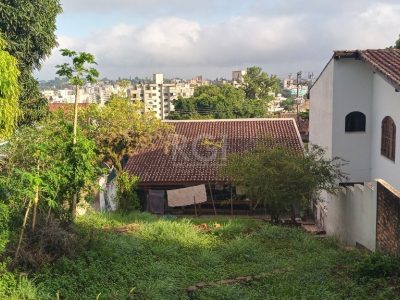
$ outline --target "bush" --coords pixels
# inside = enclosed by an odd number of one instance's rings
[[[290,214],[293,222],[300,211],[305,211],[310,205],[310,201],[315,193],[321,190],[333,192],[338,189],[337,182],[343,181],[345,175],[341,170],[343,163],[340,158],[326,159],[324,149],[314,145],[306,151],[292,149],[284,145],[280,145],[269,139],[264,139],[253,152],[229,155],[226,165],[222,166],[220,171],[222,176],[228,177],[235,185],[243,190],[245,195],[251,199],[256,200],[268,207],[273,221],[279,223],[281,216]]]
[[[58,220],[50,219],[49,222],[41,219],[35,232],[29,231],[27,232],[26,237],[21,246],[21,248],[17,260],[13,263],[23,269],[32,270],[36,270],[42,266],[47,264],[52,263],[61,257],[66,256],[71,257],[76,255],[81,252],[84,248],[85,243],[82,243],[78,238],[72,227],[68,225],[61,224]]]
[[[139,181],[139,177],[135,176],[131,176],[128,172],[122,172],[118,175],[117,182],[117,197],[116,197],[118,205],[118,209],[124,212],[140,209],[140,201],[136,191],[136,188]]]
[[[9,229],[8,225],[9,219],[9,211],[8,207],[4,204],[0,202],[0,252],[1,254],[4,250],[8,242],[9,236]]]
[[[4,263],[0,263],[0,299],[4,299],[17,300],[21,299],[30,300],[38,299],[37,293],[36,289],[30,280],[24,276],[17,277],[16,275],[12,273],[7,270],[7,264],[3,262]]]
[[[384,255],[379,253],[375,253],[366,257],[355,265],[355,277],[359,283],[366,283],[372,279],[380,279],[396,277],[400,276],[400,257],[393,257],[388,255]]]

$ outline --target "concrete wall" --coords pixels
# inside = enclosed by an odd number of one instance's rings
[[[354,246],[358,243],[372,251],[376,250],[376,222],[377,200],[376,184],[369,183],[364,185],[357,185],[343,188],[335,195],[329,195],[327,205],[326,219],[324,222],[326,233],[329,235],[338,237],[340,241],[349,246]]]
[[[339,60],[334,60],[333,94],[333,117],[332,140],[332,150],[333,156],[340,157],[349,162],[343,169],[349,176],[349,182],[363,182],[372,180],[370,172],[371,166],[371,154],[370,147],[371,133],[373,125],[371,109],[372,105],[372,83],[373,73],[369,66],[362,61],[351,59],[343,59]],[[345,119],[346,115],[354,111],[359,111],[365,114],[366,118],[366,132],[345,132]]]
[[[371,156],[372,167],[371,174],[372,179],[380,178],[391,184],[396,189],[400,190],[400,93],[395,91],[394,87],[388,83],[378,74],[374,74],[373,79],[373,97],[374,99],[372,108],[373,116],[371,147],[370,145],[372,155]],[[384,117],[391,116],[396,124],[396,160],[394,162],[381,155],[380,149],[381,145],[381,123]]]
[[[333,93],[334,60],[331,60],[326,67],[314,85],[310,92],[310,127],[309,131],[310,133],[309,140],[311,144],[319,145],[327,150],[327,157],[332,159],[332,127],[333,113],[332,109]]]

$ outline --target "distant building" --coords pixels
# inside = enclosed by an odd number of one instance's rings
[[[191,84],[178,79],[165,82],[163,74],[158,73],[153,75],[153,80],[145,80],[145,83],[139,83],[131,84],[125,87],[120,86],[114,82],[106,81],[99,81],[94,84],[87,84],[79,90],[79,103],[94,103],[103,105],[109,101],[113,95],[117,95],[128,98],[133,101],[143,101],[145,110],[155,112],[156,116],[164,120],[174,109],[173,101],[181,97],[185,98],[192,97],[196,86],[205,84],[201,76],[197,77],[196,84]],[[75,102],[75,92],[74,87],[70,86],[66,88],[57,90],[43,90],[42,94],[48,99],[50,103],[64,103],[66,104]]]
[[[193,96],[194,92],[194,87],[187,83],[162,83],[164,82],[162,74],[154,74],[153,76],[154,82],[147,84],[135,84],[128,89],[127,94],[130,99],[141,101],[145,104],[145,110],[154,112],[161,119],[165,119],[174,109],[173,101],[179,97],[188,98]]]
[[[204,81],[203,76],[199,75],[200,76],[197,76],[193,78],[189,81],[189,84],[194,87],[208,85],[210,84],[210,82],[209,80],[205,80]]]
[[[285,78],[283,82],[283,90],[287,92],[286,93],[288,96],[297,97],[297,91],[299,91],[299,97],[303,97],[307,94],[309,89],[307,84],[303,83],[305,82],[300,82],[299,86],[298,87],[296,79],[289,78]]]
[[[153,74],[153,81],[154,83],[159,85],[164,83],[164,78],[163,74]]]
[[[240,70],[238,71],[233,71],[232,74],[232,84],[236,87],[240,87],[244,82],[244,76],[246,75],[247,71],[245,70]]]

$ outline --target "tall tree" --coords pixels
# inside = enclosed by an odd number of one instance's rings
[[[88,137],[95,141],[99,154],[100,158],[112,160],[119,174],[122,170],[121,162],[136,151],[142,147],[150,146],[155,140],[171,129],[170,127],[164,124],[151,112],[144,112],[144,105],[139,101],[132,101],[114,95],[113,98],[102,107],[95,105],[81,111],[79,119],[82,129]]]
[[[20,88],[20,106],[23,112],[23,116],[20,120],[20,124],[30,124],[40,119],[46,114],[47,108],[47,102],[40,94],[37,80],[33,77],[32,72],[36,69],[40,69],[42,61],[51,54],[51,50],[58,45],[57,44],[55,32],[56,28],[56,16],[62,12],[62,10],[59,0],[38,0],[34,1],[18,0],[0,0],[0,31],[7,42],[6,50],[18,60],[21,73],[19,78]]]
[[[0,141],[5,138],[8,138],[13,132],[20,112],[18,104],[19,91],[18,78],[20,73],[17,64],[17,60],[6,51],[3,50],[5,43],[0,36]]]
[[[68,78],[71,84],[75,86],[74,120],[73,123],[73,139],[72,143],[74,146],[77,142],[78,112],[78,107],[80,91],[80,87],[84,85],[86,82],[95,83],[100,73],[96,69],[91,67],[91,65],[96,64],[95,58],[92,54],[84,52],[76,53],[78,52],[67,49],[61,49],[62,55],[68,57],[72,59],[72,64],[65,63],[61,65],[57,65],[56,67],[58,70],[56,73],[61,76]],[[76,212],[77,199],[79,190],[77,190],[73,197],[71,208],[71,213],[73,218],[75,218]],[[77,171],[74,175],[78,176]]]
[[[87,82],[91,83],[95,83],[99,77],[99,73],[96,69],[91,67],[92,64],[96,65],[95,57],[91,54],[86,52],[82,52],[78,53],[74,51],[67,49],[60,49],[62,56],[68,57],[72,59],[72,64],[65,63],[61,65],[56,66],[57,70],[56,74],[67,78],[71,84],[75,87],[74,119],[73,134],[73,144],[77,143],[76,142],[76,138],[78,121],[78,107],[80,92],[80,88]]]
[[[271,92],[276,93],[279,88],[279,79],[274,75],[269,75],[265,72],[263,72],[261,68],[256,66],[247,68],[246,74],[244,76],[244,82],[242,88],[244,90],[246,99],[254,99],[269,100],[273,98],[270,95]]]

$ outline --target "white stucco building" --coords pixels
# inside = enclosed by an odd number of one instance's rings
[[[232,85],[237,88],[241,87],[243,85],[245,76],[247,74],[247,70],[235,70],[237,71],[232,71]]]
[[[400,49],[383,49],[377,50],[335,51],[333,56],[313,86],[310,92],[310,143],[325,147],[329,158],[340,157],[349,162],[343,170],[349,174],[349,182],[366,182],[379,178],[384,180],[400,191],[400,145],[395,145],[400,143],[400,130],[396,130],[396,126],[400,126]]]
[[[165,119],[170,113],[174,111],[174,106],[173,101],[179,97],[186,98],[192,97],[194,93],[194,87],[187,83],[164,83],[163,76],[162,74],[153,74],[153,83],[139,84],[134,85],[127,90],[127,94],[130,99],[141,101],[144,103],[146,111],[154,112],[159,119]]]

